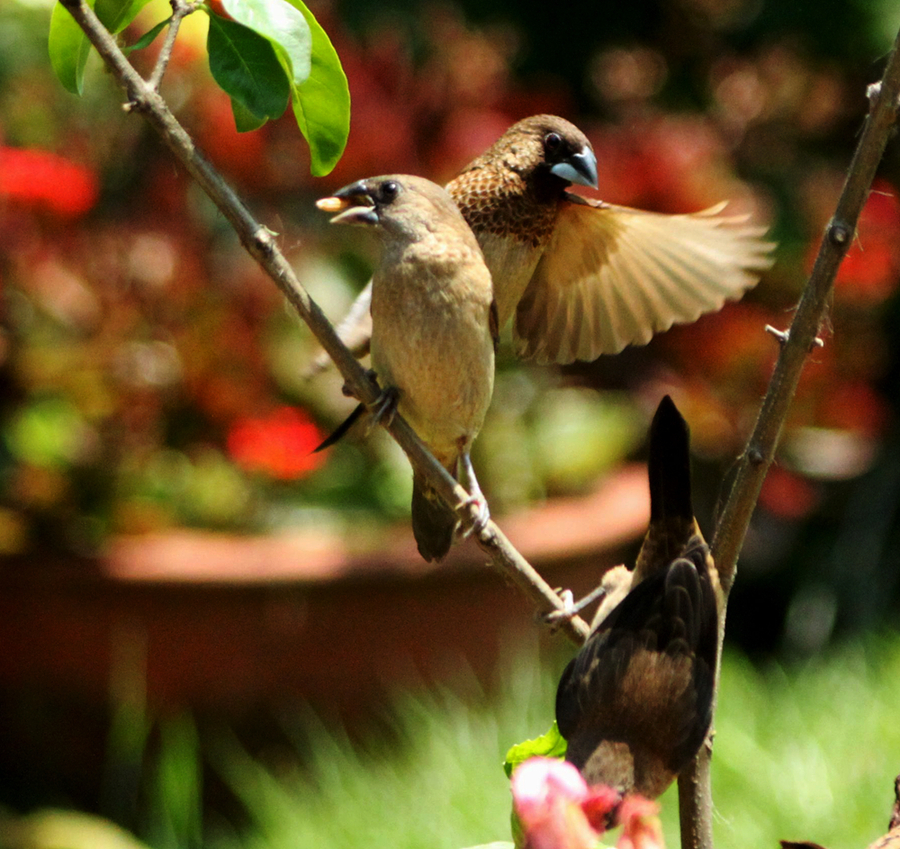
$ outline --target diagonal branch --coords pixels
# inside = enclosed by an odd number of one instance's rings
[[[834,214],[826,229],[815,263],[786,338],[781,340],[782,348],[752,434],[740,459],[736,477],[713,537],[712,548],[726,598],[734,582],[737,561],[764,478],[773,460],[787,412],[795,394],[803,367],[826,317],[838,268],[855,236],[858,220],[886,145],[897,119],[900,93],[900,37],[898,33],[881,82],[869,87],[870,110],[856,149]],[[712,849],[712,803],[709,772],[712,742],[710,737],[692,765],[679,779],[679,799],[682,849]],[[720,658],[724,626],[724,616],[720,626]]]
[[[232,225],[245,248],[273,280],[336,364],[352,394],[365,404],[373,404],[380,395],[380,388],[337,336],[332,325],[301,284],[276,244],[270,232],[252,216],[247,207],[193,142],[154,87],[137,73],[85,0],[61,0],[98,52],[127,96],[126,110],[139,112],[157,132],[172,152]],[[497,526],[490,520],[476,542],[490,555],[492,565],[498,569],[530,599],[541,613],[563,609],[563,603],[558,595],[509,542]],[[468,494],[438,463],[401,416],[395,415],[387,429],[405,451],[414,467],[421,471],[443,499],[464,522],[474,520],[476,508],[467,504]],[[562,621],[560,627],[579,646],[587,634],[587,625],[578,617]]]

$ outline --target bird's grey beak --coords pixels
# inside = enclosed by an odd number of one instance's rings
[[[553,165],[550,169],[551,173],[571,183],[578,184],[594,188],[598,187],[597,157],[589,147],[581,151],[570,156],[565,160]]]
[[[368,226],[378,224],[379,220],[374,201],[363,181],[359,181],[339,189],[333,196],[320,199],[316,202],[316,206],[326,212],[338,212],[329,223]]]

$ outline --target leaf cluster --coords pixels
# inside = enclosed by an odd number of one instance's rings
[[[229,95],[238,131],[251,131],[284,114],[290,104],[299,129],[310,146],[312,175],[323,176],[331,171],[343,153],[349,131],[350,96],[346,77],[332,42],[302,0],[214,0],[209,5],[182,6],[183,14],[202,8],[210,16],[207,43],[210,71],[217,84]],[[62,3],[57,3],[52,13],[48,44],[51,64],[61,84],[73,94],[83,94],[85,69],[91,50],[90,42]],[[131,24],[150,0],[88,0],[102,23],[113,34],[121,33]],[[125,49],[129,52],[147,48],[175,19],[175,14],[158,23]]]

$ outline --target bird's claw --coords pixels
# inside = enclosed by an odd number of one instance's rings
[[[563,606],[555,609],[543,614],[542,618],[545,623],[552,626],[557,626],[564,621],[568,621],[575,615],[576,611],[574,600],[574,596],[571,590],[567,589],[557,589],[557,593],[561,601]]]
[[[460,504],[457,509],[475,507],[477,512],[473,515],[469,513],[467,519],[457,521],[454,531],[455,537],[459,540],[464,540],[474,533],[478,536],[484,531],[490,518],[490,512],[487,502],[482,493],[472,494]]]
[[[397,411],[399,400],[399,390],[395,387],[385,387],[375,401],[366,405],[371,416],[369,428],[375,425],[381,424],[386,427],[390,426]]]
[[[544,621],[553,626],[572,619],[594,602],[607,596],[610,590],[602,583],[576,603],[571,590],[558,590],[558,594],[564,606],[544,614]]]

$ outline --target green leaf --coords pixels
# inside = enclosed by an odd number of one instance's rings
[[[257,116],[232,97],[231,102],[232,110],[236,128],[240,132],[249,132],[257,129],[267,122],[267,118]]]
[[[349,133],[350,115],[350,97],[347,79],[336,52],[327,35],[301,0],[285,0],[302,13],[310,29],[312,40],[311,67],[309,76],[304,82],[292,84],[292,102],[294,114],[300,129],[310,147],[311,157],[311,173],[315,176],[324,176],[332,170],[343,154]]]
[[[64,88],[72,93],[80,96],[83,92],[84,72],[91,45],[83,31],[66,8],[58,1],[52,10],[48,42],[48,50],[53,71]],[[89,6],[93,6],[94,0],[87,0]]]
[[[211,72],[218,85],[247,110],[259,119],[278,118],[285,111],[290,94],[290,83],[270,41],[242,24],[211,14],[207,45]]]
[[[534,739],[524,741],[511,747],[507,753],[504,765],[504,771],[509,778],[516,766],[532,757],[539,756],[555,758],[564,758],[567,747],[567,743],[560,733],[555,719],[550,729],[544,734]]]
[[[237,21],[270,40],[279,56],[292,82],[299,85],[309,77],[311,68],[312,37],[310,28],[303,14],[284,0],[224,0],[223,7]]]
[[[143,49],[150,45],[166,26],[170,24],[172,20],[172,15],[153,27],[136,42],[132,45],[122,48],[123,52],[127,55],[133,51]]]
[[[113,34],[120,32],[133,21],[136,16],[150,0],[96,0],[95,10],[100,21]]]
[[[301,0],[224,0],[224,8],[235,19],[271,41],[291,81],[291,96],[294,114],[300,129],[310,147],[312,174],[322,176],[330,172],[343,153],[349,132],[350,99],[347,81],[338,57],[327,35]]]

